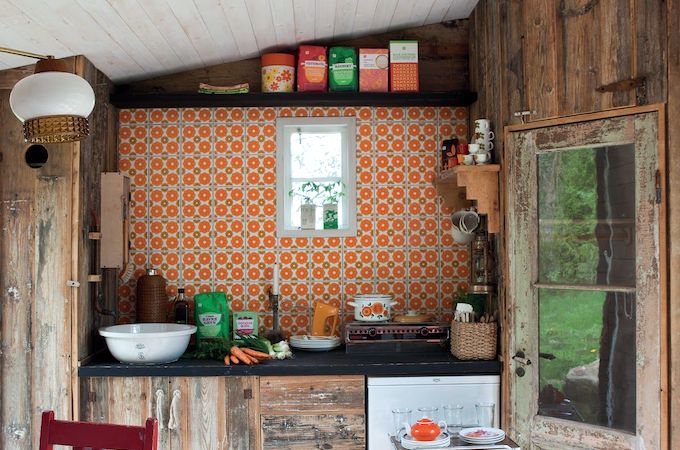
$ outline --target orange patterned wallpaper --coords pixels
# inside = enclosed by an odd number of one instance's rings
[[[158,268],[168,281],[169,295],[175,295],[178,287],[185,286],[189,298],[198,291],[222,290],[232,295],[231,309],[260,311],[260,327],[271,327],[271,315],[265,292],[272,276],[272,264],[279,257],[281,284],[280,320],[282,328],[293,333],[305,333],[310,323],[312,301],[319,298],[344,308],[346,319],[352,318],[352,308],[345,305],[348,296],[358,292],[393,293],[398,304],[394,310],[413,309],[435,313],[439,319],[450,319],[454,290],[467,285],[469,249],[452,242],[450,212],[443,210],[432,183],[439,164],[439,143],[445,138],[467,136],[467,110],[463,108],[385,108],[363,107],[355,108],[232,108],[120,110],[120,170],[132,180],[131,228],[132,258],[137,278],[147,265]],[[340,238],[276,238],[275,118],[279,117],[306,116],[357,116],[358,237]],[[121,322],[134,320],[135,279],[120,288]]]

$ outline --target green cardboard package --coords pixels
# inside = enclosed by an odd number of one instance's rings
[[[200,350],[202,346],[208,343],[215,343],[221,341],[226,343],[230,338],[230,313],[226,295],[222,292],[212,292],[196,294],[194,298],[195,304],[195,323],[197,327],[196,340],[197,338],[197,346]]]
[[[331,47],[329,50],[329,85],[330,91],[336,92],[345,91],[358,91],[358,62],[356,49],[349,47]]]

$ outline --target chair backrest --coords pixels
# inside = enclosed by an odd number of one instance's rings
[[[158,426],[157,420],[153,418],[148,418],[144,426],[129,426],[112,424],[81,422],[75,422],[55,420],[53,411],[45,411],[42,415],[42,422],[40,440],[40,450],[53,450],[53,445],[62,445],[71,446],[76,449],[90,448],[94,450],[108,449],[115,450],[157,450]]]

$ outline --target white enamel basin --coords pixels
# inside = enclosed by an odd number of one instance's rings
[[[142,323],[140,324],[132,324],[118,325],[100,328],[99,332],[105,339],[110,352],[118,360],[123,363],[136,364],[160,364],[176,361],[185,351],[189,343],[191,334],[196,333],[196,327],[192,325],[165,323]]]

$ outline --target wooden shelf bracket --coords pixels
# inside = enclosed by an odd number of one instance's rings
[[[478,213],[488,215],[488,233],[496,233],[500,232],[499,181],[500,166],[495,164],[480,166],[456,166],[443,172],[434,182],[435,186],[445,205],[451,209],[456,210],[469,207],[476,203]]]

